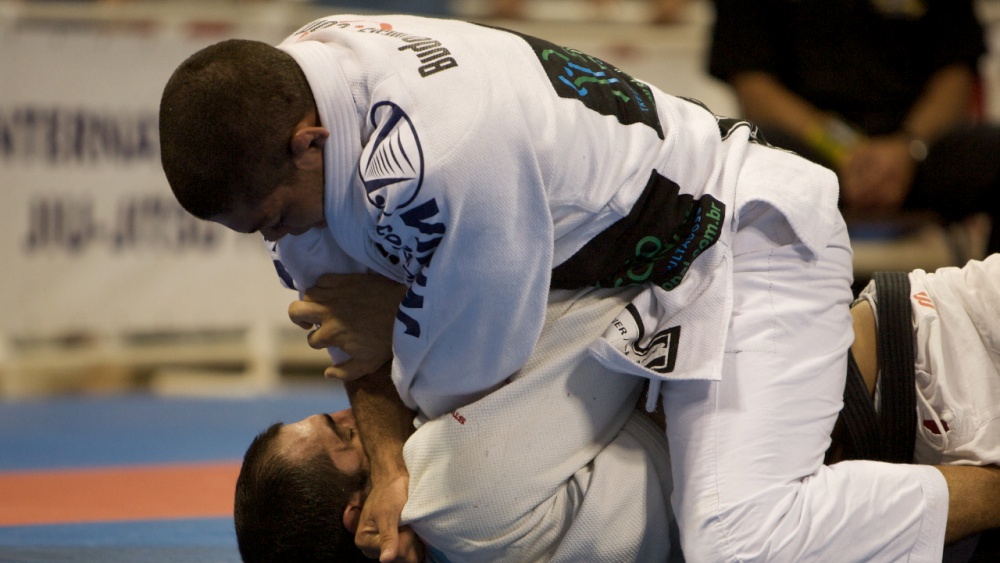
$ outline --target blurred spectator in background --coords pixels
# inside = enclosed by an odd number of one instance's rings
[[[650,22],[656,24],[672,24],[680,22],[683,10],[689,0],[648,0],[650,12]],[[490,16],[503,19],[525,19],[524,0],[493,0],[493,9]],[[602,12],[619,0],[592,0]]]
[[[841,181],[841,206],[848,210],[880,210],[911,209],[932,210],[951,222],[978,212],[987,212],[997,227],[1000,214],[1000,127],[982,122],[978,60],[986,52],[983,31],[970,0],[717,0],[710,58],[710,73],[733,86],[744,117],[758,123],[767,141],[796,152],[836,171]],[[987,251],[1000,251],[1000,228],[992,228]]]

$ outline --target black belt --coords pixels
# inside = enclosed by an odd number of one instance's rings
[[[864,459],[900,463],[912,463],[917,423],[914,360],[911,309],[909,297],[910,287],[908,275],[902,272],[876,272],[873,277],[877,293],[878,338],[877,337],[881,408],[877,411],[852,353],[848,358],[847,380],[844,395],[844,407],[838,421],[844,448],[844,459]]]

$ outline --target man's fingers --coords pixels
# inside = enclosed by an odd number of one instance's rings
[[[323,322],[325,309],[323,307],[303,301],[299,300],[291,303],[288,310],[289,317],[294,323],[303,328],[307,329]]]
[[[395,561],[398,563],[420,563],[425,560],[424,553],[424,545],[415,534],[407,525],[399,529],[399,537],[397,554]]]
[[[353,381],[374,372],[385,364],[385,362],[376,362],[365,360],[357,360],[352,358],[343,363],[328,367],[323,372],[323,376],[329,379],[338,379],[344,382]]]
[[[378,531],[370,527],[359,528],[355,537],[355,544],[368,559],[375,559],[380,557],[380,548]]]
[[[328,348],[332,346],[344,349],[350,347],[349,343],[344,341],[344,334],[343,327],[334,319],[326,318],[318,321],[314,328],[307,336],[307,343],[314,349],[320,350]]]
[[[315,349],[324,349],[333,346],[344,349],[350,347],[349,343],[344,341],[344,331],[342,325],[334,319],[326,318],[317,322],[317,326],[307,336],[307,341],[310,346]]]
[[[379,561],[382,563],[389,563],[395,561],[399,547],[399,534],[395,524],[389,524],[384,522],[380,526],[380,548]]]
[[[372,559],[377,559],[383,563],[421,563],[423,556],[423,546],[409,528],[399,530],[394,527],[387,527],[377,530],[369,526],[358,530],[355,539],[355,543],[365,556]]]
[[[335,288],[338,282],[338,278],[345,275],[341,274],[324,274],[319,277],[313,287],[320,288],[328,289]]]
[[[351,349],[345,349],[343,350],[352,357],[348,360],[343,362],[326,368],[324,374],[326,378],[332,378],[339,379],[346,382],[355,380],[361,377],[374,372],[392,359],[391,349],[388,355],[376,357],[368,357],[364,355],[357,356],[353,355]]]
[[[350,382],[358,379],[373,372],[374,370],[365,371],[366,368],[364,368],[358,364],[347,366],[355,360],[350,360],[340,365],[327,367],[324,372],[324,377],[328,379],[338,379],[344,382]],[[349,369],[344,369],[346,365]]]
[[[385,562],[394,561],[399,551],[399,532],[395,526],[389,524],[374,526],[374,522],[370,520],[368,525],[359,528],[355,537],[355,544],[367,557]]]
[[[379,530],[381,547],[379,559],[381,563],[390,563],[396,560],[399,550],[399,513],[395,511],[382,511],[377,513],[376,519]]]

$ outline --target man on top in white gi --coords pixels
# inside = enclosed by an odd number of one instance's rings
[[[971,531],[959,517],[958,475],[926,467],[847,462],[824,468],[822,461],[842,399],[847,349],[850,343],[851,255],[832,173],[760,142],[751,123],[718,118],[696,102],[672,97],[591,57],[537,39],[465,23],[398,16],[332,16],[305,26],[275,49],[255,42],[223,42],[193,55],[172,75],[161,102],[161,148],[165,172],[177,198],[190,212],[241,232],[261,232],[269,241],[293,234],[278,252],[287,271],[350,272],[368,269],[409,286],[396,312],[391,351],[350,310],[358,305],[349,297],[309,339],[314,346],[336,346],[353,358],[329,373],[348,379],[372,373],[391,355],[391,380],[404,403],[430,419],[492,392],[523,365],[539,336],[549,289],[640,284],[645,289],[588,349],[608,368],[649,378],[660,390],[665,409],[675,483],[674,504],[686,557],[692,560],[805,560],[833,553],[846,561],[905,555],[915,561],[939,559],[943,542]],[[373,462],[371,504],[384,529],[405,498],[405,469],[400,459]],[[403,440],[378,427],[385,411],[367,421],[363,395],[351,395],[362,435],[401,446]],[[390,533],[382,558],[393,558]]]

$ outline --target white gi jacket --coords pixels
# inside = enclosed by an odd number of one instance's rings
[[[918,268],[909,274],[915,360],[915,376],[918,422],[914,455],[914,463],[933,465],[1000,465],[1000,329],[997,322],[1000,317],[1000,255],[993,254],[980,261],[972,260],[962,267],[945,267],[930,273]],[[871,283],[858,298],[868,300],[877,311],[876,287]]]
[[[660,562],[679,558],[679,544],[669,504],[671,490],[670,463],[665,433],[634,407],[644,379],[609,372],[588,354],[585,345],[627,305],[634,291],[625,295],[593,290],[553,292],[542,337],[525,367],[508,384],[480,400],[422,425],[407,441],[403,453],[410,476],[409,496],[401,521],[411,526],[437,556],[452,563],[465,561],[518,562],[564,561]]]
[[[753,201],[765,201],[785,216],[801,241],[814,253],[825,246],[836,218],[837,184],[832,173],[786,153],[759,144],[750,123],[717,118],[698,103],[668,95],[582,53],[514,33],[463,22],[410,17],[341,15],[321,19],[302,28],[279,45],[301,65],[313,91],[322,124],[332,132],[325,146],[325,206],[329,232],[314,231],[281,240],[276,256],[301,291],[311,286],[316,274],[369,269],[410,285],[394,332],[392,377],[405,403],[433,419],[494,389],[524,364],[541,331],[547,295],[552,288],[649,283],[630,310],[590,347],[608,367],[648,377],[718,379],[723,339],[732,304],[730,242],[740,208]]]

